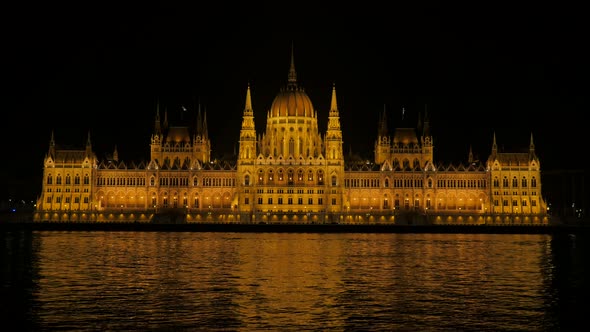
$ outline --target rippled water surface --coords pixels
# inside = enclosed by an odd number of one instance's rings
[[[34,232],[0,233],[1,256],[0,279],[2,320],[20,325],[19,330],[240,330],[495,330],[557,330],[575,326],[586,312],[581,304],[587,303],[588,249],[587,239],[572,235],[418,234],[336,234],[137,232]]]

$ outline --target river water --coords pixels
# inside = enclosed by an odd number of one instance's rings
[[[14,326],[16,330],[74,330],[78,331],[131,330],[216,330],[231,331],[290,330],[371,331],[388,330],[436,331],[447,330],[478,331],[546,331],[578,329],[588,315],[590,245],[586,236],[569,234],[548,235],[480,234],[359,234],[188,232],[15,231],[0,233],[0,316],[3,326]]]

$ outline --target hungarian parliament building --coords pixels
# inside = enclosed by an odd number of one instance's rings
[[[330,108],[326,114],[315,109],[304,89],[298,83],[292,55],[286,84],[276,95],[267,114],[265,131],[257,134],[250,89],[247,85],[237,153],[233,160],[212,160],[206,116],[199,111],[192,126],[169,124],[167,112],[161,113],[156,107],[153,131],[151,136],[149,161],[136,163],[119,160],[116,148],[111,158],[100,160],[94,152],[89,134],[85,147],[81,144],[79,149],[59,148],[52,133],[44,160],[41,190],[34,214],[34,221],[85,222],[155,222],[178,223],[217,222],[228,223],[352,223],[436,224],[548,224],[547,205],[541,194],[541,170],[532,135],[526,152],[506,152],[498,150],[495,134],[490,138],[491,148],[487,161],[475,161],[471,153],[467,164],[438,164],[433,159],[434,146],[428,115],[421,116],[415,126],[399,126],[389,131],[385,111],[380,118],[374,148],[374,161],[347,158],[343,152],[343,140],[335,86],[332,86]],[[318,117],[327,116],[327,128],[322,132],[318,126]]]

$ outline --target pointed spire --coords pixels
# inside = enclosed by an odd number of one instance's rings
[[[159,103],[159,99],[157,100],[156,111],[155,122],[154,126],[154,130],[155,134],[161,134],[161,129],[160,114]]]
[[[535,147],[533,139],[533,135],[531,131],[530,141],[529,152],[529,156],[536,159],[535,154]]]
[[[205,109],[203,118],[203,122],[202,135],[204,139],[208,139],[208,133],[207,122],[206,109]]]
[[[239,151],[236,155],[238,155],[238,163],[251,163],[255,157],[256,151],[260,149],[256,142],[256,135],[253,110],[252,104],[250,83],[248,82],[247,86],[244,110],[242,118],[242,123],[240,132]]]
[[[290,68],[288,76],[288,88],[292,89],[296,89],[297,85],[297,77],[295,69],[294,58],[294,47],[292,42],[291,59]]]
[[[332,93],[331,104],[330,111],[337,111],[338,109],[337,105],[336,92],[335,83],[333,83],[333,88]]]
[[[165,130],[169,129],[168,128],[168,117],[167,110],[165,107],[164,118],[164,123],[163,125]]]
[[[198,135],[202,135],[203,127],[202,121],[201,106],[199,102],[198,107],[197,119],[196,130],[196,134]]]
[[[494,130],[493,137],[492,149],[492,153],[494,156],[497,152],[497,150],[496,135]]]
[[[423,127],[421,112],[418,112],[418,114],[417,129],[419,133],[422,133]]]
[[[49,154],[50,156],[54,156],[55,154],[55,144],[54,135],[54,131],[52,130],[51,132],[49,144]]]
[[[468,161],[469,164],[472,164],[473,162],[473,156],[472,147],[470,144],[469,148]]]
[[[384,104],[383,112],[381,116],[380,116],[378,132],[378,136],[382,137],[387,136],[388,132],[387,123],[386,109],[386,105]]]
[[[119,160],[117,147],[115,144],[113,155],[113,159],[114,161],[118,161]]]
[[[242,131],[240,135],[241,139],[245,137],[253,138],[256,135],[252,132],[248,132],[251,130],[255,130],[254,119],[253,109],[252,105],[251,94],[250,84],[248,82],[247,87],[245,104],[242,122]]]
[[[332,160],[343,161],[344,157],[342,149],[342,135],[336,98],[336,91],[335,84],[333,84],[331,103],[328,121],[327,130],[323,138],[325,145],[324,150],[326,154],[326,159]],[[315,115],[317,118],[317,113]]]
[[[250,85],[248,82],[247,89],[245,105],[245,110],[244,108],[245,113],[248,113],[248,115],[252,115],[253,110],[252,106],[251,95]]]
[[[427,104],[425,104],[424,118],[423,123],[423,136],[430,136],[430,131],[429,118],[428,113]]]
[[[88,132],[86,146],[86,154],[88,155],[92,153],[92,146],[91,142],[90,129]]]

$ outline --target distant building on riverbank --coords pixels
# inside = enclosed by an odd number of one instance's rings
[[[101,161],[93,151],[90,133],[84,148],[76,149],[59,148],[52,134],[43,166],[43,180],[34,219],[38,221],[141,221],[196,222],[213,219],[225,222],[322,222],[355,223],[363,222],[471,224],[548,224],[546,203],[542,195],[541,164],[536,154],[532,133],[525,152],[505,152],[498,149],[495,133],[490,139],[490,154],[486,161],[475,160],[470,152],[468,163],[442,164],[434,160],[435,141],[427,112],[420,115],[413,125],[403,116],[390,122],[384,110],[377,127],[377,138],[374,144],[374,160],[358,160],[343,152],[343,140],[335,86],[324,96],[331,99],[329,110],[316,110],[307,94],[298,82],[294,59],[292,54],[286,87],[279,90],[266,115],[266,131],[257,133],[250,86],[247,86],[237,155],[231,160],[212,160],[206,115],[198,110],[194,124],[169,123],[167,114],[156,107],[149,161],[136,163],[119,160],[116,148],[111,158]],[[327,128],[320,130],[317,117],[327,117]],[[394,130],[387,129],[393,123]]]

